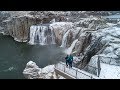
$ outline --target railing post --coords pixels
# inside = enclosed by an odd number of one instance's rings
[[[97,76],[99,77],[101,69],[100,62],[100,56],[98,56],[98,60],[97,63],[98,67],[98,71]]]
[[[91,79],[94,79],[92,77],[91,75]]]
[[[65,71],[65,64],[64,66],[64,73]]]
[[[79,70],[76,70],[76,80],[77,78],[77,71]]]
[[[110,62],[109,65],[111,63],[112,57],[110,57]]]

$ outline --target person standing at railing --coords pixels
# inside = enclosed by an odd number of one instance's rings
[[[69,58],[69,65],[72,69],[73,57],[70,53]]]
[[[68,66],[69,62],[69,56],[68,54],[65,58],[66,62],[66,66]]]

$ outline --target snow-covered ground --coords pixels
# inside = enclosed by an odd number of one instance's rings
[[[111,65],[103,63],[101,63],[101,69],[100,78],[105,79],[120,79],[120,66]]]

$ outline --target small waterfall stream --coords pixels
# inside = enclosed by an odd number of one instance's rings
[[[76,40],[74,40],[70,47],[64,52],[67,54],[71,54],[73,49],[74,49],[75,45],[78,40],[77,38]]]
[[[64,35],[62,41],[62,43],[60,47],[66,47],[67,41],[67,37],[70,31],[69,29]]]

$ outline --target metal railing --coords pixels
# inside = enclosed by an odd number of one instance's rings
[[[82,69],[92,74],[99,76],[97,73],[98,72],[98,68],[88,65],[86,65],[84,69]]]
[[[98,57],[98,59],[96,63],[96,67],[92,66],[91,66],[87,64],[84,69],[85,70],[88,72],[98,76],[99,77],[101,70],[100,57]]]
[[[106,56],[98,55],[98,62],[97,62],[97,68],[92,66],[94,66],[86,65],[86,67],[85,70],[90,73],[97,75],[99,78],[100,72],[101,72],[101,66],[100,63],[102,62],[103,63],[111,65],[120,66],[120,64],[119,63],[120,63],[120,61],[119,60],[115,60],[113,57],[105,57]],[[90,71],[90,67],[92,71]],[[119,62],[119,63],[118,62]]]
[[[115,59],[111,57],[106,57],[101,55],[97,56],[99,57],[100,62],[107,64],[118,66],[120,66],[119,62],[118,64],[117,62],[119,61],[120,62],[119,60],[115,60]],[[103,61],[102,57],[103,58],[105,59],[105,58],[107,59]],[[111,62],[112,62],[112,63],[111,64]]]
[[[81,71],[77,69],[71,68],[70,69],[69,68],[66,68],[66,66],[65,63],[60,62],[59,63],[55,65],[55,69],[59,70],[77,79],[79,79],[82,78],[83,79],[85,78],[85,79],[95,79],[95,77],[93,77],[93,75],[90,75],[90,74],[85,74],[89,72],[84,73],[85,71]],[[67,69],[69,69],[68,71]],[[69,71],[71,71],[69,72]],[[60,65],[61,65],[61,66]],[[92,67],[92,66],[91,67]],[[70,73],[71,72],[71,73]]]

